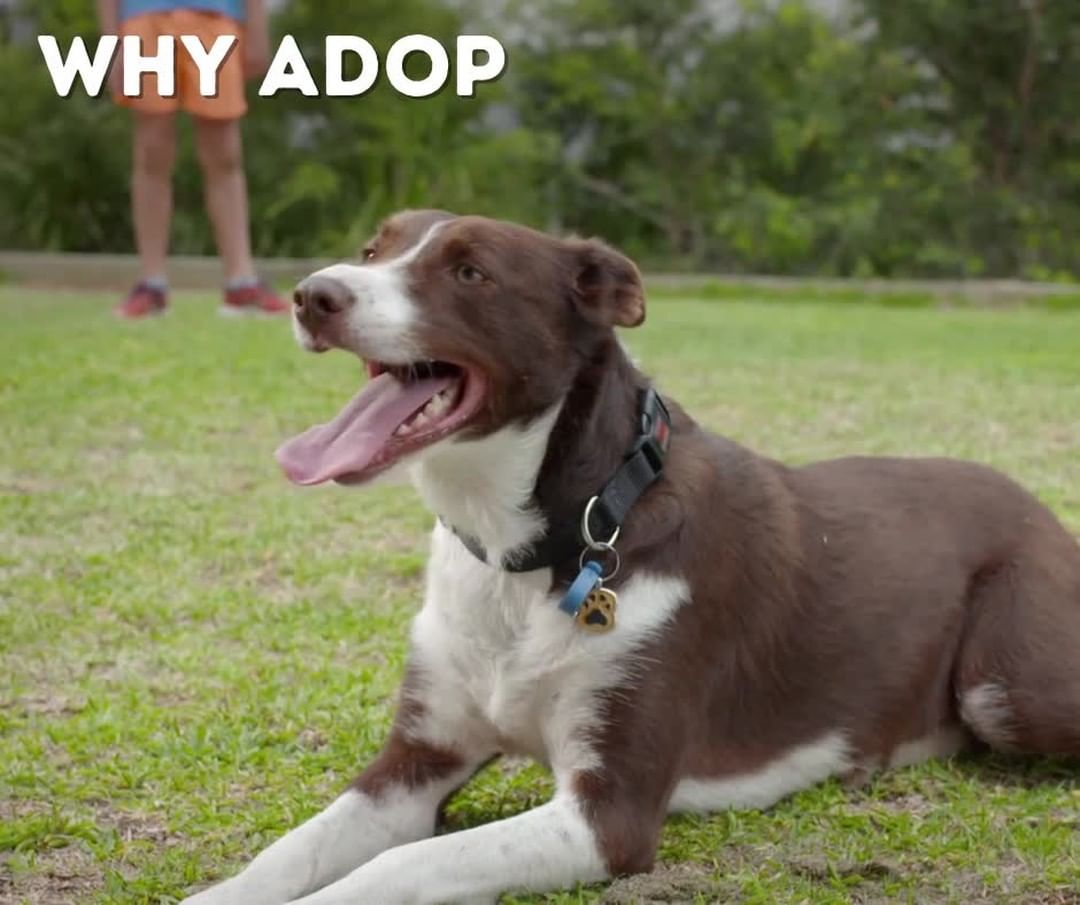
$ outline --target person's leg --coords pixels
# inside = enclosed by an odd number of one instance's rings
[[[161,95],[156,74],[145,74],[141,80],[141,93],[136,97],[122,96],[114,73],[113,86],[115,99],[118,104],[131,110],[133,118],[133,153],[131,184],[131,206],[136,249],[139,259],[140,279],[128,295],[114,310],[119,317],[136,319],[164,312],[167,302],[166,264],[173,204],[172,176],[176,153],[175,114],[179,107],[177,97]],[[150,53],[161,35],[171,33],[168,13],[146,13],[129,19],[121,25],[122,36],[138,38],[143,54]]]
[[[140,281],[113,311],[117,316],[127,319],[137,319],[165,312],[168,286],[166,267],[173,202],[172,176],[176,153],[176,139],[174,114],[170,112],[149,112],[134,110],[133,165],[131,183],[131,199],[136,248],[140,267]]]
[[[195,116],[197,150],[203,174],[206,208],[212,223],[216,241],[223,263],[225,279],[225,295],[223,313],[250,313],[281,314],[289,311],[289,305],[268,286],[257,279],[250,245],[247,186],[243,162],[240,120]]]
[[[172,176],[176,153],[175,119],[172,113],[156,114],[136,112],[134,116],[134,135],[132,189],[132,209],[137,253],[139,257],[142,281],[147,282],[162,282],[165,278],[173,200]]]
[[[285,313],[291,308],[267,286],[257,280],[250,242],[247,183],[243,160],[241,122],[247,111],[242,47],[225,58],[218,71],[217,92],[205,98],[198,89],[199,75],[194,62],[186,52],[178,55],[181,90],[180,105],[192,115],[195,125],[197,151],[203,175],[205,203],[223,265],[225,280],[225,304],[222,310],[227,313]],[[204,47],[210,47],[222,36],[243,36],[240,23],[227,17],[196,10],[182,10],[175,13],[177,25],[187,34],[198,35]]]
[[[222,259],[226,284],[255,283],[255,270],[250,246],[247,185],[244,169],[240,121],[236,119],[222,120],[196,116],[195,120],[197,149],[203,175],[206,208],[212,224],[216,243]]]

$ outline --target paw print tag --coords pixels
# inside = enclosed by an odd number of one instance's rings
[[[597,587],[586,596],[575,616],[578,626],[584,630],[594,633],[605,633],[615,628],[615,615],[617,600],[615,593],[607,588]]]

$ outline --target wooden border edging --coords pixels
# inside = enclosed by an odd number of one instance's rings
[[[995,303],[1061,296],[1080,296],[1080,286],[1015,280],[905,280],[813,278],[716,274],[684,274],[652,273],[645,278],[651,287],[692,294],[694,290],[720,286],[728,290],[744,287],[752,294],[755,290],[772,293],[800,292],[882,295],[917,294]],[[35,288],[103,290],[121,291],[129,287],[138,268],[134,255],[0,251],[0,282]],[[216,289],[221,283],[220,263],[214,257],[176,256],[170,260],[169,273],[173,287],[181,289]],[[286,286],[319,268],[333,263],[335,259],[276,258],[260,260],[259,273],[272,282]]]

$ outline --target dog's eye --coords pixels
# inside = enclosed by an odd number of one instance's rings
[[[362,249],[361,256],[364,261],[367,261],[373,258],[375,254],[375,249],[373,246],[369,246]]]
[[[461,264],[456,271],[456,276],[459,282],[466,284],[477,284],[487,280],[486,275],[478,268],[470,264]]]

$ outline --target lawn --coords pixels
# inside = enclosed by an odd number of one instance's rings
[[[182,296],[166,320],[140,324],[115,323],[105,296],[0,292],[0,844],[0,903],[168,903],[190,886],[222,876],[333,797],[377,748],[391,718],[407,623],[417,606],[430,518],[406,488],[296,490],[281,478],[271,454],[280,439],[335,412],[359,380],[359,364],[345,355],[304,356],[282,323],[220,321],[208,296]],[[842,302],[654,299],[646,326],[625,336],[638,360],[704,423],[774,456],[797,462],[846,453],[947,454],[987,461],[1019,477],[1080,533],[1080,311],[895,309]],[[643,880],[512,902],[1080,902],[1080,770],[1066,764],[969,758],[893,772],[858,790],[827,783],[771,810],[669,820],[657,873]],[[493,766],[451,805],[458,828],[516,813],[549,794],[546,774],[525,764]]]

